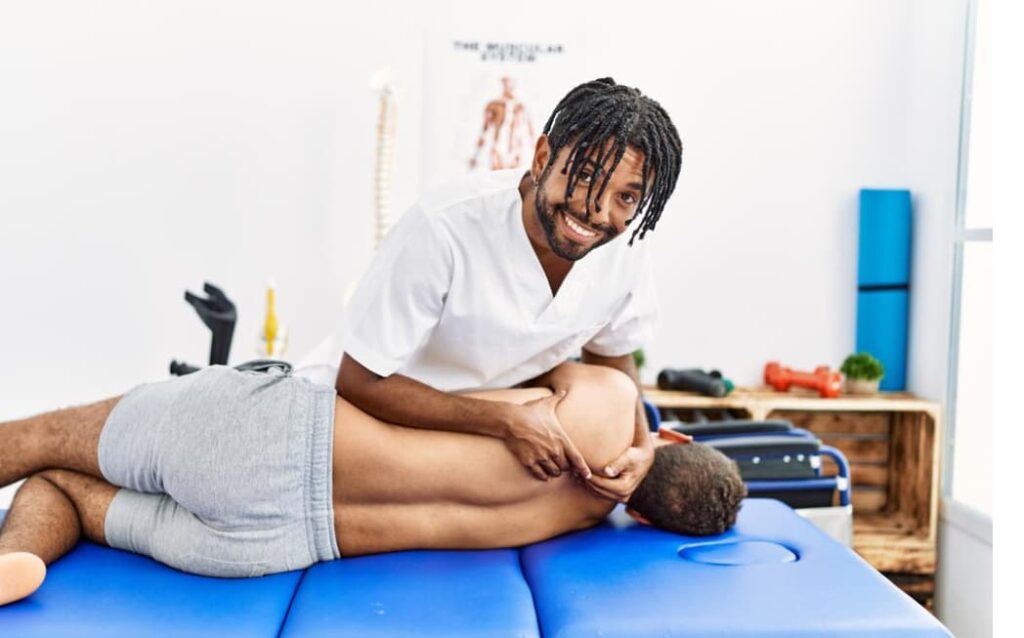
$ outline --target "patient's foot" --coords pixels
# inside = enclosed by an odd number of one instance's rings
[[[46,573],[46,566],[42,559],[33,554],[24,552],[17,552],[8,554],[0,555],[0,606],[23,599],[37,590],[44,580]]]

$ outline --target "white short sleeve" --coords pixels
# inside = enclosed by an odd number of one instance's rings
[[[343,335],[344,351],[365,367],[381,376],[388,376],[399,370],[427,338],[439,320],[451,282],[453,260],[450,245],[445,241],[442,229],[417,206],[405,213],[380,246],[370,266],[348,304]]]
[[[658,322],[659,308],[650,257],[645,251],[633,286],[622,305],[608,323],[588,342],[582,348],[599,356],[614,357],[629,354],[649,343],[653,337]]]

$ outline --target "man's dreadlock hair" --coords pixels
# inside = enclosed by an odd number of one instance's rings
[[[602,196],[610,176],[615,170],[627,147],[633,147],[643,152],[642,187],[639,204],[632,219],[641,216],[641,223],[634,229],[630,244],[639,236],[642,241],[647,231],[653,231],[668,199],[675,187],[681,167],[682,144],[677,131],[664,109],[655,101],[644,95],[637,89],[618,84],[611,78],[602,78],[576,86],[557,104],[542,132],[548,136],[552,159],[544,170],[545,178],[559,152],[566,145],[575,145],[561,171],[568,174],[566,198],[570,197],[580,177],[580,171],[594,158],[600,172],[608,158],[612,156],[612,163],[603,178],[597,172],[588,187],[586,203],[588,216],[593,189],[599,181],[598,200]]]

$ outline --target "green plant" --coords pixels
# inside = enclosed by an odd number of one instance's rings
[[[848,379],[862,379],[870,381],[881,379],[885,373],[884,366],[879,360],[868,353],[864,352],[849,355],[844,361],[840,370]]]
[[[646,359],[643,349],[639,349],[633,352],[633,358],[637,369],[640,370],[645,365]]]

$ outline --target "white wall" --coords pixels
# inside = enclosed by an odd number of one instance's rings
[[[938,559],[941,570],[936,583],[936,614],[958,638],[978,638],[993,635],[993,518],[955,501],[944,500],[940,509],[940,519]]]
[[[272,277],[279,285],[280,315],[291,327],[293,354],[307,350],[330,329],[345,290],[367,259],[372,234],[370,177],[375,99],[367,83],[373,70],[391,65],[400,93],[395,206],[401,210],[418,195],[423,38],[428,29],[496,32],[486,3],[458,2],[443,14],[415,3],[398,12],[382,4],[354,16],[335,3],[105,4],[101,10],[66,1],[9,7],[0,21],[0,80],[7,96],[0,107],[0,206],[7,230],[0,237],[0,275],[9,310],[0,316],[7,365],[0,372],[4,417],[120,391],[140,379],[161,377],[171,356],[203,361],[207,334],[179,295],[210,278],[234,295],[242,313],[233,360],[250,358],[260,317],[263,282]],[[764,362],[774,357],[797,367],[839,362],[854,344],[857,189],[863,186],[914,186],[907,158],[910,5],[881,1],[839,4],[789,0],[774,2],[643,4],[660,18],[630,29],[616,17],[617,4],[598,3],[585,12],[548,3],[528,3],[502,21],[508,37],[565,37],[579,43],[580,72],[565,85],[607,74],[640,87],[667,106],[685,139],[685,165],[679,186],[656,234],[665,326],[649,349],[650,373],[665,365],[718,366],[743,384],[757,381]]]
[[[648,378],[667,365],[718,367],[740,384],[755,383],[769,358],[800,367],[839,363],[854,346],[857,192],[860,187],[909,187],[914,193],[915,235],[908,379],[912,390],[935,400],[944,397],[949,300],[948,233],[951,228],[959,104],[963,0],[874,0],[846,3],[800,0],[667,3],[637,0],[628,9],[608,0],[574,5],[528,0],[509,7],[468,0],[351,7],[335,2],[96,2],[44,1],[0,5],[0,354],[0,420],[117,393],[142,380],[162,378],[171,357],[204,362],[209,337],[180,295],[210,279],[232,294],[242,313],[231,362],[252,358],[266,279],[278,282],[279,315],[290,327],[294,356],[310,348],[331,329],[344,293],[368,259],[371,241],[371,169],[376,98],[368,86],[372,72],[390,65],[399,91],[395,209],[402,210],[419,194],[423,37],[432,31],[574,41],[580,63],[565,87],[603,75],[640,87],[668,108],[682,135],[686,153],[680,185],[655,234],[664,326],[649,350]]]

